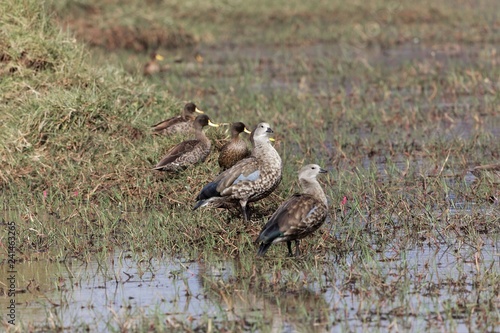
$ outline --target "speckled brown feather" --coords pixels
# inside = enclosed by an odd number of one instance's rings
[[[162,171],[179,171],[188,167],[191,165],[204,161],[210,152],[211,147],[211,143],[202,130],[205,125],[197,124],[198,118],[209,118],[204,115],[198,117],[194,124],[196,135],[196,139],[188,140],[182,142],[172,147],[154,168],[154,169]]]
[[[282,173],[282,164],[280,156],[271,144],[268,136],[272,131],[267,123],[261,123],[256,127],[261,131],[258,137],[254,141],[254,148],[251,156],[238,162],[234,166],[220,174],[210,183],[205,186],[197,197],[198,202],[193,209],[204,206],[217,207],[227,207],[235,204],[239,204],[245,219],[247,221],[246,210],[247,203],[259,200],[267,196],[278,186],[281,181]]]
[[[277,211],[273,214],[264,228],[269,224],[277,223],[282,234],[283,241],[301,239],[318,229],[323,223],[327,215],[327,207],[319,200],[311,195],[305,194],[296,194],[280,206]]]
[[[248,148],[247,143],[238,135],[245,130],[245,125],[240,122],[231,124],[231,140],[222,147],[219,154],[218,162],[220,167],[222,171],[229,169],[233,166],[239,161],[250,156],[251,152]]]
[[[286,241],[290,252],[290,241],[294,240],[297,241],[312,233],[320,227],[326,219],[328,212],[326,196],[316,179],[317,174],[326,172],[317,165],[311,164],[302,168],[299,173],[299,181],[303,189],[303,194],[296,194],[280,205],[263,228],[255,242],[261,242],[258,255],[264,255],[271,244]],[[298,253],[298,244],[297,246],[296,253]]]
[[[179,133],[188,133],[193,131],[192,122],[195,118],[186,118],[183,116],[176,116],[161,122],[152,126],[154,133],[167,135]]]
[[[187,103],[184,107],[182,115],[176,116],[163,121],[156,124],[152,126],[153,133],[156,134],[168,135],[181,134],[193,134],[194,132],[193,123],[196,118],[196,105],[192,103]]]

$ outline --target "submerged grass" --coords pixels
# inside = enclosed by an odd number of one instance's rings
[[[245,312],[266,295],[266,303],[284,313],[288,311],[290,325],[314,325],[318,332],[338,327],[351,331],[350,319],[356,321],[361,329],[413,329],[411,318],[426,318],[427,329],[455,330],[462,324],[473,330],[494,331],[499,322],[498,303],[499,272],[482,261],[492,250],[497,255],[499,228],[498,183],[485,176],[472,183],[471,167],[498,162],[500,148],[498,108],[499,84],[498,21],[491,9],[499,6],[494,0],[483,0],[456,6],[454,1],[414,3],[379,1],[364,3],[278,1],[261,3],[177,1],[137,1],[37,2],[2,1],[0,48],[0,181],[3,221],[16,221],[18,262],[36,260],[89,262],[98,259],[105,273],[116,278],[116,270],[105,260],[109,254],[127,249],[142,263],[160,257],[188,258],[209,265],[234,257],[238,266],[225,278],[206,276],[203,284],[222,309],[216,319],[208,316],[191,321],[172,321],[160,313],[147,314],[135,309],[116,315],[107,329],[143,331],[268,331],[273,319],[264,313],[234,315],[234,307],[249,294],[258,293]],[[244,121],[249,128],[264,120],[276,131],[276,147],[284,161],[283,182],[275,193],[254,205],[253,223],[244,225],[236,212],[212,210],[190,211],[198,190],[218,172],[216,148],[204,164],[172,176],[150,170],[165,151],[181,138],[153,137],[148,126],[179,112],[186,101],[193,101],[217,122]],[[331,220],[312,237],[302,242],[303,260],[285,258],[285,244],[273,245],[264,259],[256,259],[253,240],[279,203],[298,189],[296,170],[305,163],[318,163],[331,171],[322,181],[331,204]],[[458,268],[445,279],[439,273],[439,264],[426,257],[421,265],[407,255],[423,249],[456,253],[453,264]],[[146,79],[139,75],[147,52],[156,49],[167,56],[168,70]],[[211,129],[206,132],[217,147],[228,135],[222,130]],[[65,322],[55,320],[29,330],[61,330]],[[356,300],[355,305],[343,301],[345,293]]]

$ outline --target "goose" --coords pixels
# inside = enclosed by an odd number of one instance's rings
[[[257,201],[266,197],[275,190],[281,181],[282,175],[282,161],[278,153],[272,145],[269,137],[274,133],[269,124],[262,122],[252,131],[251,138],[253,149],[251,155],[247,158],[241,160],[233,166],[219,174],[215,179],[204,187],[196,198],[197,202],[193,208],[193,211],[203,206],[227,208],[235,205],[239,205],[244,221],[248,223],[249,217],[247,206],[248,203]]]
[[[280,205],[264,226],[255,242],[260,244],[257,255],[262,257],[272,244],[287,241],[288,255],[292,256],[291,242],[295,241],[296,248],[295,255],[299,256],[300,252],[299,245],[299,240],[307,236],[317,230],[324,222],[327,216],[327,200],[325,194],[316,178],[318,174],[328,172],[316,164],[309,164],[300,169],[298,174],[299,182],[302,188],[302,193],[294,195]]]

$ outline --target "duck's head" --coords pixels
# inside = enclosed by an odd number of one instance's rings
[[[258,124],[256,128],[251,132],[250,139],[253,145],[256,142],[261,142],[274,141],[274,140],[271,136],[273,135],[274,131],[273,131],[268,123],[263,122]]]
[[[197,107],[194,103],[190,102],[186,104],[185,103],[184,109],[183,111],[184,115],[194,116],[195,113],[204,114],[204,111],[201,110],[197,108]]]
[[[310,164],[301,168],[298,174],[300,180],[312,181],[312,180],[316,179],[317,175],[321,173],[327,173],[327,171],[316,164]]]
[[[194,122],[194,127],[197,128],[202,128],[208,125],[214,127],[218,127],[221,125],[212,122],[208,116],[204,114],[202,115],[197,116]]]

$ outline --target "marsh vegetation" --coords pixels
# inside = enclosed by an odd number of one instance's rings
[[[7,222],[16,222],[17,326],[10,326],[2,316],[2,327],[10,332],[63,331],[198,331],[209,332],[258,331],[262,332],[327,331],[498,331],[500,324],[500,215],[498,178],[477,170],[495,170],[482,166],[499,164],[500,147],[499,86],[500,74],[500,5],[495,0],[430,2],[388,1],[256,1],[60,1],[8,0],[0,3],[0,60],[0,158],[2,277],[7,275]],[[283,160],[283,181],[271,195],[253,205],[251,223],[244,223],[236,212],[221,210],[191,211],[197,192],[219,172],[217,150],[230,135],[221,128],[206,130],[213,149],[204,163],[172,175],[151,170],[179,137],[153,136],[150,126],[179,113],[187,102],[193,102],[216,122],[242,122],[250,128],[267,121],[276,133],[274,146]],[[315,234],[301,241],[301,257],[288,259],[282,246],[272,246],[263,258],[257,258],[256,236],[280,203],[298,190],[297,169],[313,162],[329,171],[320,181],[329,200],[329,219]],[[164,56],[161,72],[144,77],[143,68],[153,50]],[[7,305],[6,280],[0,279],[0,307]]]

